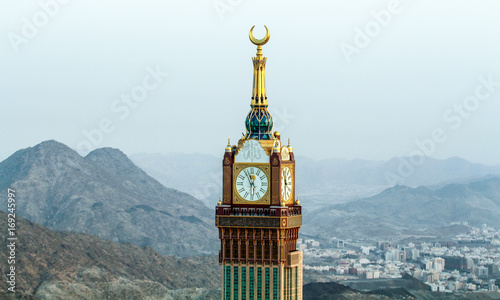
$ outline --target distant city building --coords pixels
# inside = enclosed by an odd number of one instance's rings
[[[362,246],[360,249],[363,254],[368,255],[370,254],[370,250],[373,248],[369,247]]]
[[[499,265],[497,264],[490,264],[486,267],[488,267],[488,272],[490,276],[498,276],[499,274]]]
[[[342,240],[334,240],[334,246],[337,248],[344,248],[344,241]]]
[[[489,281],[488,290],[489,291],[497,291],[499,290],[497,284],[496,286],[496,281],[497,280],[493,279]]]
[[[467,260],[465,257],[455,256],[446,256],[445,258],[444,256],[445,264],[445,269],[448,270],[462,270],[464,271],[468,269],[468,265]]]
[[[365,278],[368,279],[375,279],[380,278],[380,272],[378,271],[367,271],[365,274]]]
[[[392,243],[385,241],[381,241],[377,242],[377,247],[381,250],[386,250],[390,248],[394,248],[394,245]]]
[[[471,272],[472,272],[473,269],[475,265],[474,260],[471,258],[467,258],[467,270]]]
[[[481,278],[488,278],[488,273],[489,275],[488,269],[487,267],[481,266],[477,268],[478,272],[478,277]]]
[[[440,272],[444,270],[445,266],[445,260],[442,258],[438,257],[433,259],[433,270],[437,272]]]

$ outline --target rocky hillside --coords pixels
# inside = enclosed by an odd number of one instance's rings
[[[304,299],[319,300],[326,300],[330,299],[334,300],[356,300],[360,299],[371,300],[413,300],[417,299],[422,300],[447,300],[458,299],[477,300],[500,299],[500,294],[497,292],[467,292],[453,293],[431,292],[430,287],[405,273],[402,278],[398,279],[362,280],[356,281],[354,280],[349,283],[344,281],[338,282],[316,282],[305,284],[303,288],[303,295]]]
[[[164,256],[149,248],[143,248],[129,244],[118,244],[89,235],[66,232],[57,232],[18,217],[17,219],[18,247],[16,251],[17,285],[17,296],[32,295],[42,299],[68,299],[77,297],[83,299],[220,299],[220,294],[221,273],[216,256],[202,257],[180,258]],[[6,251],[0,251],[0,273],[7,274],[7,262]],[[0,211],[0,228],[7,228],[7,215]],[[0,280],[0,291],[6,291],[7,285],[6,280]],[[0,233],[0,240],[5,241],[7,232],[3,230]],[[0,298],[4,299],[8,293],[2,293]]]
[[[138,168],[120,150],[109,148],[98,149],[83,157],[68,147],[55,141],[46,141],[34,147],[20,150],[0,163],[0,192],[10,187],[17,191],[17,215],[55,230],[70,231],[87,233],[116,242],[124,243],[129,242],[139,246],[148,246],[163,254],[182,256],[194,255],[202,253],[214,253],[218,248],[218,238],[213,219],[213,210],[188,194],[167,188]],[[1,192],[0,197],[0,209],[6,211],[6,192]]]
[[[405,300],[412,300],[416,299],[413,294],[402,288],[383,289],[366,292],[362,292],[339,283],[335,282],[323,282],[321,283],[311,283],[304,285],[303,292],[303,298],[313,300],[354,300],[358,299],[373,300],[388,300],[392,299]]]

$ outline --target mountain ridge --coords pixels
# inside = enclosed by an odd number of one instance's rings
[[[16,209],[20,216],[55,230],[59,230],[89,233],[116,242],[130,242],[140,246],[149,246],[164,254],[171,254],[181,256],[215,252],[218,246],[217,233],[213,223],[213,211],[192,196],[171,188],[166,188],[139,168],[118,149],[109,148],[97,149],[83,157],[65,145],[52,140],[43,142],[35,146],[17,151],[7,159],[0,163],[0,189],[15,188],[21,201]],[[3,211],[6,207],[6,194],[0,193],[0,202]]]
[[[467,223],[478,226],[484,223],[500,228],[500,177],[489,177],[484,179],[462,184],[450,184],[436,190],[423,186],[415,188],[399,185],[387,189],[376,195],[342,204],[334,204],[306,214],[304,223],[310,222],[310,227],[304,227],[305,233],[324,232],[324,239],[329,235],[343,235],[347,232],[360,238],[394,238],[400,235],[427,235],[446,236],[450,237],[464,229],[460,224]]]

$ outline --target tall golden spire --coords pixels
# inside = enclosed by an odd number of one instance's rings
[[[252,58],[254,67],[253,85],[252,96],[252,101],[251,106],[263,106],[268,107],[266,90],[265,71],[265,67],[267,58],[263,57],[262,50],[262,46],[268,42],[270,38],[270,33],[267,27],[265,25],[266,31],[266,36],[261,39],[256,39],[253,35],[253,30],[255,26],[253,26],[249,33],[249,38],[253,44],[257,45],[257,50],[256,57]]]
[[[254,69],[253,83],[251,103],[251,110],[247,117],[246,122],[247,133],[244,138],[248,139],[269,140],[273,138],[271,133],[273,125],[272,117],[267,109],[268,105],[266,89],[265,72],[265,67],[267,58],[263,57],[262,48],[270,39],[270,33],[267,26],[263,26],[266,28],[266,36],[261,39],[256,39],[253,35],[253,30],[255,26],[250,29],[249,35],[250,41],[257,46],[257,50],[256,57],[252,58]]]

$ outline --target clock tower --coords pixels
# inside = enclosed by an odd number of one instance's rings
[[[250,111],[245,119],[246,134],[239,140],[237,145],[231,145],[228,140],[223,160],[223,186],[222,197],[216,205],[216,226],[218,227],[221,244],[219,259],[222,269],[223,280],[222,287],[222,299],[302,299],[302,252],[295,249],[302,221],[302,208],[295,194],[295,165],[294,154],[289,138],[287,146],[282,143],[279,131],[272,132],[273,120],[268,108],[268,101],[266,92],[265,69],[267,58],[263,57],[262,46],[268,42],[270,37],[269,31],[266,26],[266,36],[262,39],[256,39],[253,35],[253,26],[249,34],[251,42],[257,46],[257,55],[252,58],[254,70]]]

